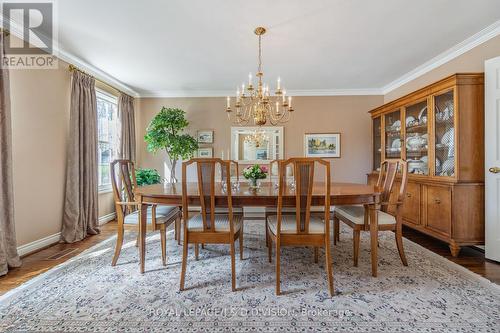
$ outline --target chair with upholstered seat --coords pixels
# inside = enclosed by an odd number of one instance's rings
[[[117,239],[114,256],[112,260],[112,266],[115,266],[119,257],[123,243],[124,229],[125,225],[132,225],[136,226],[138,232],[139,226],[140,211],[137,209],[141,205],[135,200],[134,189],[137,186],[134,163],[128,160],[115,160],[110,165],[111,180],[116,212],[116,219],[118,224],[117,231]],[[162,206],[153,205],[148,207],[147,216],[147,226],[154,231],[160,230],[161,240],[162,259],[163,265],[166,265],[166,228],[173,223],[177,224],[175,230],[179,229],[181,216],[180,209],[176,206]]]
[[[269,173],[269,177],[271,182],[271,186],[275,187],[277,184],[273,181],[273,177],[277,178],[279,183],[280,173],[279,162],[283,160],[275,159],[270,162],[268,167]],[[265,218],[266,240],[266,246],[269,246],[269,242],[268,227],[267,223],[268,217],[277,214],[277,207],[273,206],[269,207],[265,207]],[[295,208],[293,207],[282,207],[282,214],[295,214]],[[276,173],[274,168],[276,165]],[[287,179],[285,174],[285,180]]]
[[[267,232],[269,239],[268,254],[270,263],[272,259],[272,245],[275,244],[276,260],[276,294],[280,295],[280,250],[282,246],[311,246],[315,248],[324,247],[325,251],[326,268],[329,292],[332,297],[334,290],[331,252],[330,245],[330,173],[330,162],[315,158],[292,158],[279,162],[280,167],[277,214],[267,216]],[[315,214],[311,214],[311,207],[313,191],[323,190],[324,196],[323,218],[319,217]],[[314,188],[315,169],[318,165],[323,167],[325,172],[324,183],[320,188]],[[288,195],[287,200],[293,195],[295,214],[283,214],[284,195]],[[292,166],[294,170],[295,188],[291,189],[287,186],[285,173],[288,165]],[[293,203],[287,202],[288,206]]]
[[[198,244],[230,244],[231,268],[231,280],[232,290],[236,291],[235,252],[235,241],[239,239],[240,253],[240,258],[242,258],[243,252],[243,220],[241,214],[233,214],[230,177],[225,177],[225,188],[220,188],[216,187],[215,175],[218,166],[224,169],[224,171],[228,176],[230,173],[230,162],[215,158],[197,158],[182,163],[182,185],[184,228],[184,237],[182,263],[180,283],[180,291],[184,290],[188,250],[188,244],[195,244],[195,256],[198,260]],[[187,169],[189,165],[195,165],[197,172],[198,194],[201,210],[191,215],[189,207],[188,192],[186,179]],[[222,197],[227,205],[216,207],[216,191],[218,202]],[[225,208],[228,213],[218,213],[216,208]]]
[[[380,210],[377,211],[378,217],[378,231],[394,231],[398,252],[404,266],[408,266],[403,246],[402,237],[402,208],[407,186],[408,176],[407,162],[400,159],[385,160],[381,165],[377,186],[382,187]],[[334,244],[336,244],[340,236],[340,220],[353,229],[353,256],[354,266],[358,266],[359,249],[360,239],[360,231],[370,231],[368,211],[364,206],[354,205],[350,206],[340,206],[335,208],[334,213]],[[401,170],[401,183],[396,202],[390,202],[391,194],[398,170]],[[395,205],[395,215],[388,213],[388,209],[390,205]]]

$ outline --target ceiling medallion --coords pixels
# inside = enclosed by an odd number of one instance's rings
[[[262,57],[262,53],[261,40],[266,31],[264,27],[257,27],[254,32],[258,37],[258,70],[256,74],[258,80],[256,88],[253,85],[251,72],[248,78],[248,87],[244,83],[237,90],[234,105],[235,110],[233,123],[239,125],[247,125],[253,119],[254,124],[260,126],[264,125],[269,121],[270,125],[275,125],[289,121],[291,113],[294,111],[291,104],[292,96],[286,96],[286,91],[281,88],[281,80],[278,76],[276,89],[272,95],[268,84],[263,84]],[[231,99],[228,95],[227,100],[226,111],[229,119],[231,119],[231,115],[233,111],[231,107]]]

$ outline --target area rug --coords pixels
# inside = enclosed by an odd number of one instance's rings
[[[4,295],[0,299],[0,331],[15,332],[35,331],[88,332],[161,332],[165,331],[186,332],[225,332],[230,331],[253,332],[311,331],[328,332],[500,332],[500,290],[498,286],[435,254],[406,239],[404,241],[409,267],[401,265],[392,232],[380,233],[379,262],[379,277],[371,278],[369,236],[366,232],[362,236],[359,267],[352,267],[352,238],[347,229],[342,229],[341,242],[333,248],[336,296],[332,297],[328,295],[323,252],[318,263],[314,263],[313,249],[307,248],[286,248],[282,250],[282,296],[275,296],[275,265],[268,262],[264,238],[263,221],[245,221],[244,261],[236,259],[238,292],[231,292],[229,247],[208,245],[204,250],[200,249],[200,261],[194,261],[194,252],[191,247],[186,279],[187,290],[179,292],[181,247],[176,245],[171,231],[168,240],[168,266],[161,266],[159,233],[148,234],[146,274],[139,274],[137,249],[134,245],[136,234],[126,233],[126,242],[117,266],[110,267],[115,241],[114,237],[97,245],[78,256]]]

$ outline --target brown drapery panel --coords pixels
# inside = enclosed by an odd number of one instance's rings
[[[7,274],[9,267],[18,267],[22,264],[17,252],[14,216],[13,179],[12,174],[12,135],[10,101],[9,73],[7,68],[4,68],[3,61],[0,61],[0,161],[0,276]],[[2,60],[4,55],[4,39],[5,33],[0,31],[0,60]]]
[[[133,98],[125,94],[121,93],[119,97],[118,104],[118,110],[119,118],[121,122],[121,131],[120,154],[122,159],[127,159],[136,162],[136,146],[135,127],[134,102]]]
[[[69,139],[68,156],[66,171],[66,181],[65,198],[61,240],[70,243],[83,240],[87,235],[99,234],[98,223],[97,144],[97,110],[95,87],[95,79],[75,69],[72,74]]]

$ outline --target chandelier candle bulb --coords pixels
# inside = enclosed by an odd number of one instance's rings
[[[230,98],[228,95],[227,100],[227,107],[229,110],[230,106]]]
[[[290,95],[288,98],[288,105],[291,109],[292,104],[291,101],[292,101],[292,97]]]
[[[278,77],[277,82],[277,89],[279,92],[280,88],[280,81],[281,81],[280,77]]]

